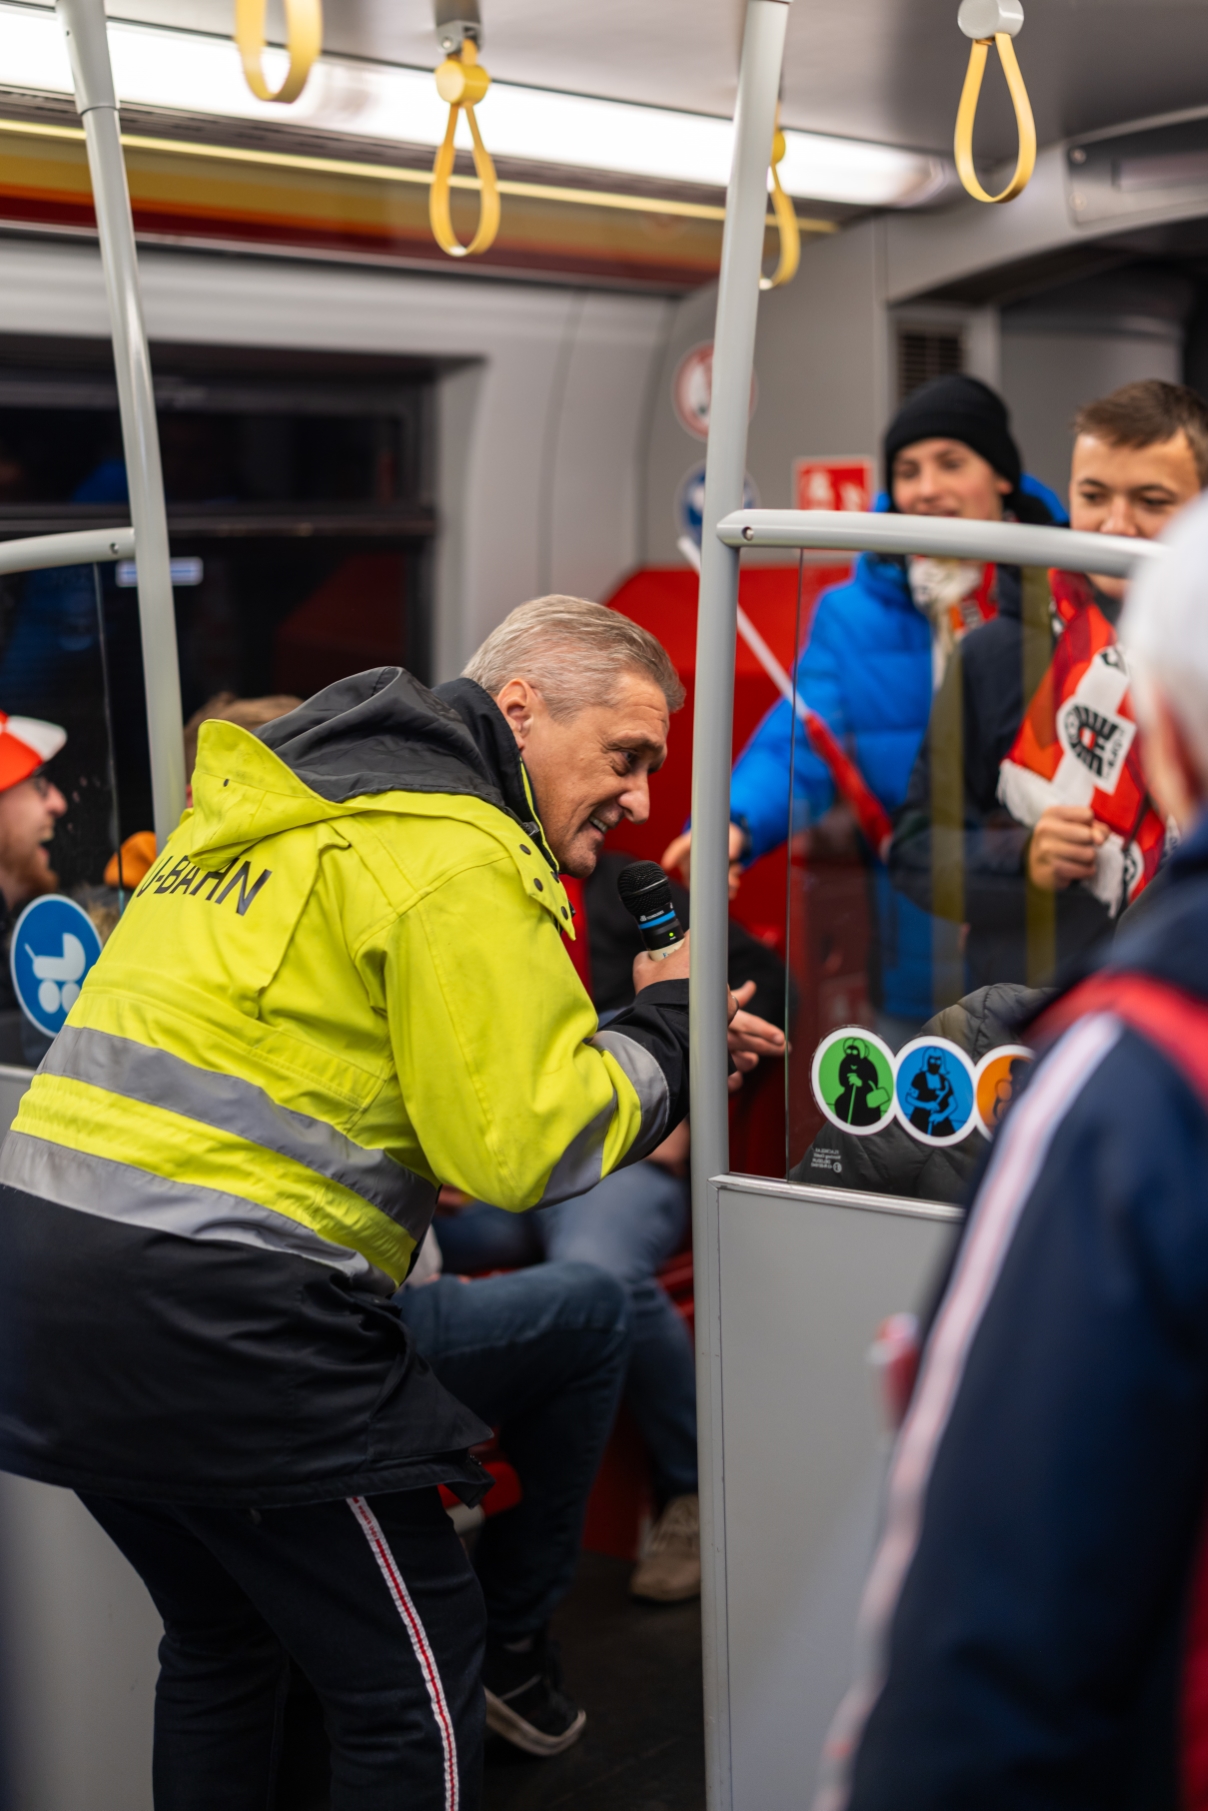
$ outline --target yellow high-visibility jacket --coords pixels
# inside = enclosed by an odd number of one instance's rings
[[[16,1199],[39,1201],[61,1240],[89,1245],[108,1291],[147,1290],[150,1278],[188,1305],[192,1284],[242,1257],[236,1316],[246,1319],[252,1263],[282,1358],[291,1351],[301,1378],[332,1363],[309,1320],[292,1327],[284,1301],[293,1290],[336,1285],[345,1317],[386,1305],[424,1238],[440,1183],[517,1211],[578,1193],[655,1145],[684,1108],[686,1009],[683,983],[658,984],[628,1017],[603,1031],[564,949],[571,911],[545,846],[507,725],[485,693],[463,680],[442,701],[393,668],[333,686],[258,738],[227,722],[202,727],[192,808],[137,891],[34,1080],[0,1156],[0,1233]],[[412,1458],[451,1451],[480,1436],[458,1411],[447,1430],[403,1440]],[[117,1475],[95,1451],[84,1469],[119,1494],[131,1486],[130,1439]],[[134,1360],[145,1393],[146,1363],[189,1363],[179,1340]],[[206,1314],[189,1305],[191,1359],[204,1347]],[[347,1490],[351,1470],[326,1451],[317,1463]],[[211,1418],[230,1415],[229,1379],[209,1403]],[[62,1451],[55,1478],[73,1483],[82,1466]],[[302,1489],[311,1481],[290,1461],[280,1485]],[[212,1338],[230,1339],[229,1313],[220,1308]],[[46,1279],[29,1263],[35,1295]],[[112,1378],[118,1401],[132,1392]],[[254,1362],[243,1387],[257,1389]]]

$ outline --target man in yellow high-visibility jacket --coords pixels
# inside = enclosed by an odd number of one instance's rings
[[[398,668],[342,680],[255,735],[226,722],[203,726],[190,811],[134,897],[26,1096],[0,1158],[0,1270],[4,1280],[0,1466],[77,1490],[143,1576],[166,1622],[156,1726],[157,1806],[235,1811],[269,1803],[276,1709],[288,1650],[321,1695],[333,1749],[333,1807],[469,1807],[476,1800],[481,1731],[481,1601],[434,1486],[446,1482],[473,1501],[483,1474],[467,1450],[489,1430],[444,1392],[412,1347],[391,1298],[423,1239],[441,1182],[516,1211],[571,1196],[655,1147],[686,1110],[687,956],[637,961],[637,1003],[602,1032],[562,944],[573,929],[559,871],[588,874],[610,826],[642,817],[682,689],[660,645],[624,617],[578,600],[551,597],[520,608],[484,644],[463,678],[432,693]]]

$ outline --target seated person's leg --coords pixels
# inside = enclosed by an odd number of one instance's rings
[[[495,1269],[514,1269],[541,1262],[543,1251],[539,1235],[532,1223],[532,1214],[511,1212],[474,1200],[447,1213],[439,1213],[435,1224],[446,1271],[454,1274]]]
[[[528,1215],[537,1227],[547,1257],[595,1264],[631,1287],[651,1277],[681,1247],[689,1218],[689,1185],[686,1177],[677,1176],[661,1165],[647,1160],[615,1171],[587,1193]]]
[[[570,1583],[577,1560],[586,1503],[614,1417],[629,1350],[627,1298],[617,1281],[587,1265],[559,1262],[496,1277],[465,1281],[449,1275],[399,1293],[398,1302],[420,1350],[447,1389],[499,1430],[505,1454],[517,1471],[524,1495],[520,1504],[486,1521],[474,1557],[487,1606],[488,1646],[485,1674],[488,1725],[531,1753],[554,1754],[578,1738],[585,1719],[563,1695],[544,1630]]]
[[[625,1396],[649,1449],[659,1504],[697,1490],[694,1352],[686,1325],[653,1274],[681,1247],[689,1216],[689,1183],[655,1163],[643,1162],[614,1173],[587,1194],[537,1213],[549,1257],[597,1264],[627,1285],[630,1295],[634,1336]]]
[[[698,1492],[695,1354],[691,1334],[681,1314],[655,1279],[651,1278],[630,1288],[633,1345],[624,1397],[644,1440],[650,1456],[656,1500],[661,1508],[674,1498]]]
[[[549,1257],[596,1263],[626,1283],[631,1301],[633,1340],[625,1397],[649,1452],[660,1515],[645,1556],[631,1583],[636,1594],[667,1601],[687,1597],[700,1590],[694,1350],[687,1327],[653,1273],[681,1247],[689,1215],[689,1182],[654,1162],[643,1162],[614,1173],[587,1194],[537,1213]]]

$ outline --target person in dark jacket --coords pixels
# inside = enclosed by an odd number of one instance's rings
[[[863,1598],[863,1668],[832,1729],[819,1811],[1164,1811],[1208,1805],[1208,1573],[1204,1535],[1208,1496],[1208,816],[1208,502],[1200,502],[1172,532],[1168,557],[1139,578],[1121,624],[1145,735],[1145,766],[1154,797],[1184,833],[1156,900],[1117,936],[1104,958],[1045,1010],[1036,1029],[1043,1055],[996,1141],[923,1353],[922,1368],[892,1459],[883,1534]]]
[[[1068,575],[1031,575],[1023,582],[1017,568],[999,568],[998,616],[969,633],[950,662],[897,820],[888,864],[893,883],[913,903],[968,925],[966,956],[970,988],[1001,982],[1037,983],[1090,947],[1108,928],[1120,905],[1117,886],[1098,884],[1109,851],[1107,828],[1084,803],[1048,801],[1041,788],[1021,786],[1019,768],[1003,777],[1028,707],[1053,660],[1058,637],[1088,605],[1113,626],[1121,609],[1125,581],[1098,576],[1087,584]],[[1153,538],[1208,484],[1208,407],[1190,390],[1154,380],[1131,385],[1081,410],[1076,420],[1070,490],[1071,524],[1076,530]],[[932,832],[936,783],[954,795],[958,860],[940,859]],[[1051,935],[1040,942],[1028,947],[1028,889],[1052,895]],[[942,768],[933,759],[933,748],[945,749]]]
[[[882,808],[891,815],[901,806],[930,713],[933,694],[953,648],[969,628],[995,613],[995,570],[975,563],[867,555],[859,557],[852,580],[820,595],[795,673],[800,701],[822,718],[856,764]],[[969,376],[950,376],[926,384],[908,398],[890,425],[884,441],[885,507],[913,515],[1055,523],[1065,519],[1055,495],[1024,473],[1004,403],[988,386]],[[789,830],[789,777],[792,773],[794,829],[816,822],[837,800],[835,780],[826,762],[805,739],[786,700],[771,708],[744,749],[734,770],[731,793],[731,883],[743,866],[783,843]],[[875,932],[869,958],[871,996],[879,1010],[878,1029],[895,1048],[915,1033],[934,1010],[931,903],[896,893],[877,850],[867,850]],[[687,832],[661,858],[669,869],[685,861],[690,840]]]
[[[826,1122],[790,1173],[790,1180],[955,1204],[963,1201],[988,1148],[988,1141],[977,1126],[954,1145],[924,1145],[893,1119],[872,1137],[861,1137]],[[1049,996],[1047,992],[1007,983],[981,988],[933,1016],[923,1028],[923,1034],[942,1038],[963,1050],[975,1066],[992,1050],[1020,1042],[1020,1027],[1034,1017]]]

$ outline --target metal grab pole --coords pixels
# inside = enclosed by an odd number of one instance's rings
[[[154,828],[161,850],[178,821],[186,802],[180,685],[165,503],[150,362],[139,288],[134,234],[107,38],[103,0],[55,0],[71,60],[77,108],[84,125],[112,335],[124,452],[137,557],[137,582],[152,781]]]
[[[728,830],[739,553],[718,540],[714,526],[742,503],[768,178],[789,0],[748,0],[736,107],[733,164],[728,188],[714,342],[698,614],[692,804],[691,1122],[697,1361],[697,1396],[701,1533],[707,1803],[710,1811],[730,1811],[731,1785],[721,1394],[718,1256],[708,1239],[708,1183],[728,1167],[727,1047],[724,990],[728,953]]]

